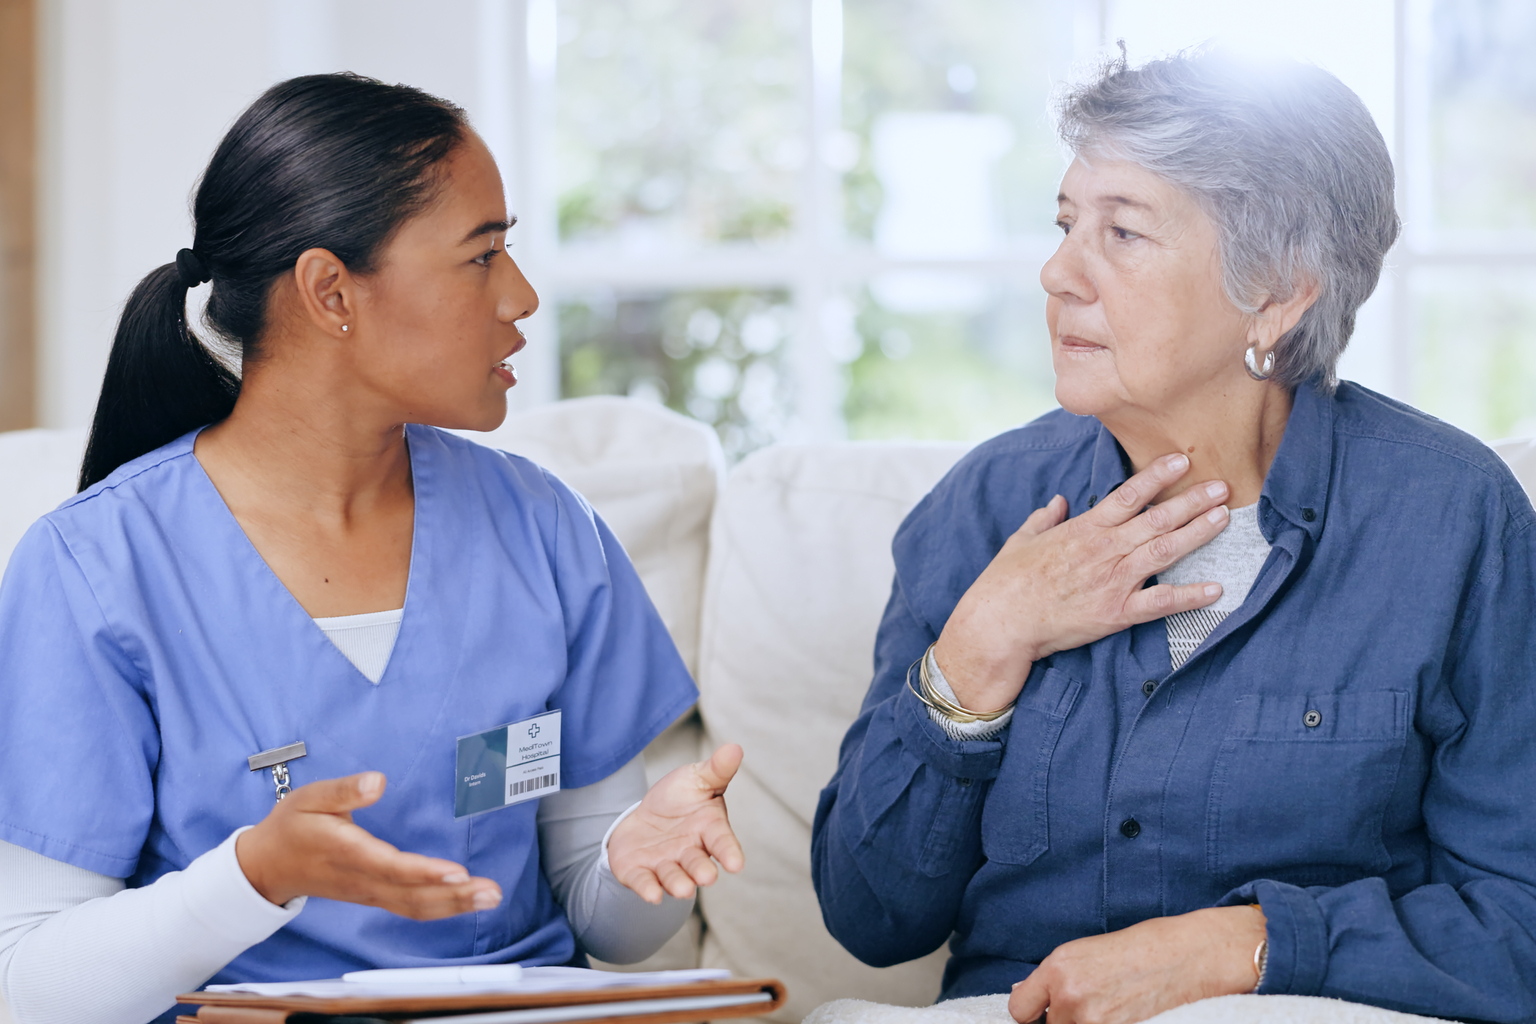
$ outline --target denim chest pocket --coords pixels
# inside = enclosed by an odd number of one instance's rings
[[[1391,862],[1383,840],[1383,818],[1396,782],[1411,717],[1411,696],[1405,689],[1318,695],[1247,695],[1237,698],[1230,726],[1215,761],[1207,813],[1207,868],[1224,886],[1264,877],[1299,885],[1333,885],[1386,872]]]
[[[982,813],[981,832],[983,851],[989,861],[1015,865],[1028,865],[1040,857],[1049,847],[1048,784],[1052,759],[1064,726],[1081,690],[1081,683],[1062,672],[1048,667],[1039,679],[1024,688],[1015,707],[1002,764],[989,793]]]

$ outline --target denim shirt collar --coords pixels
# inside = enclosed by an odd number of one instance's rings
[[[1293,405],[1280,447],[1266,477],[1260,500],[1260,526],[1267,539],[1273,544],[1282,520],[1302,529],[1315,544],[1324,528],[1331,477],[1334,440],[1334,399],[1320,390],[1318,377],[1297,387],[1293,395]]]
[[[1259,523],[1267,541],[1274,543],[1282,523],[1290,523],[1305,532],[1315,544],[1325,523],[1332,462],[1334,405],[1332,397],[1319,390],[1319,379],[1315,378],[1299,386],[1293,394],[1293,404],[1281,445],[1269,470],[1260,496]],[[1091,501],[1096,503],[1128,479],[1130,467],[1122,449],[1108,429],[1101,424],[1093,447],[1090,480]],[[1073,515],[1085,510],[1072,510]]]

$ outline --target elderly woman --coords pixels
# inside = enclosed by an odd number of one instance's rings
[[[1389,155],[1364,105],[1332,75],[1296,63],[1261,70],[1206,52],[1129,68],[1122,62],[1064,98],[1060,132],[1074,154],[1057,196],[1062,245],[1042,270],[1060,410],[975,448],[914,510],[894,538],[895,583],[876,641],[874,681],[817,811],[812,861],[827,926],[860,959],[879,966],[910,960],[951,942],[941,999],[1010,991],[1014,1018],[1054,1023],[1138,1021],[1201,997],[1250,992],[1332,996],[1422,1014],[1517,1022],[1536,1016],[1536,834],[1528,804],[1536,779],[1536,534],[1532,506],[1500,459],[1468,435],[1335,376],[1335,366],[1398,230]]]

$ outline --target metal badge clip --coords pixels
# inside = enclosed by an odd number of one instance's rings
[[[288,768],[288,762],[303,757],[307,754],[305,743],[301,741],[295,743],[263,751],[248,758],[248,764],[252,773],[270,767],[276,790],[276,800],[280,801],[291,792]]]

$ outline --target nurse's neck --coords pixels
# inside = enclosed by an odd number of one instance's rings
[[[241,392],[231,416],[199,434],[195,447],[196,457],[251,543],[280,581],[311,616],[324,617],[403,608],[408,581],[414,516],[414,497],[403,412],[352,366],[353,347],[334,345],[304,329],[282,332],[275,323],[273,335],[264,344],[264,358],[244,368]]]

